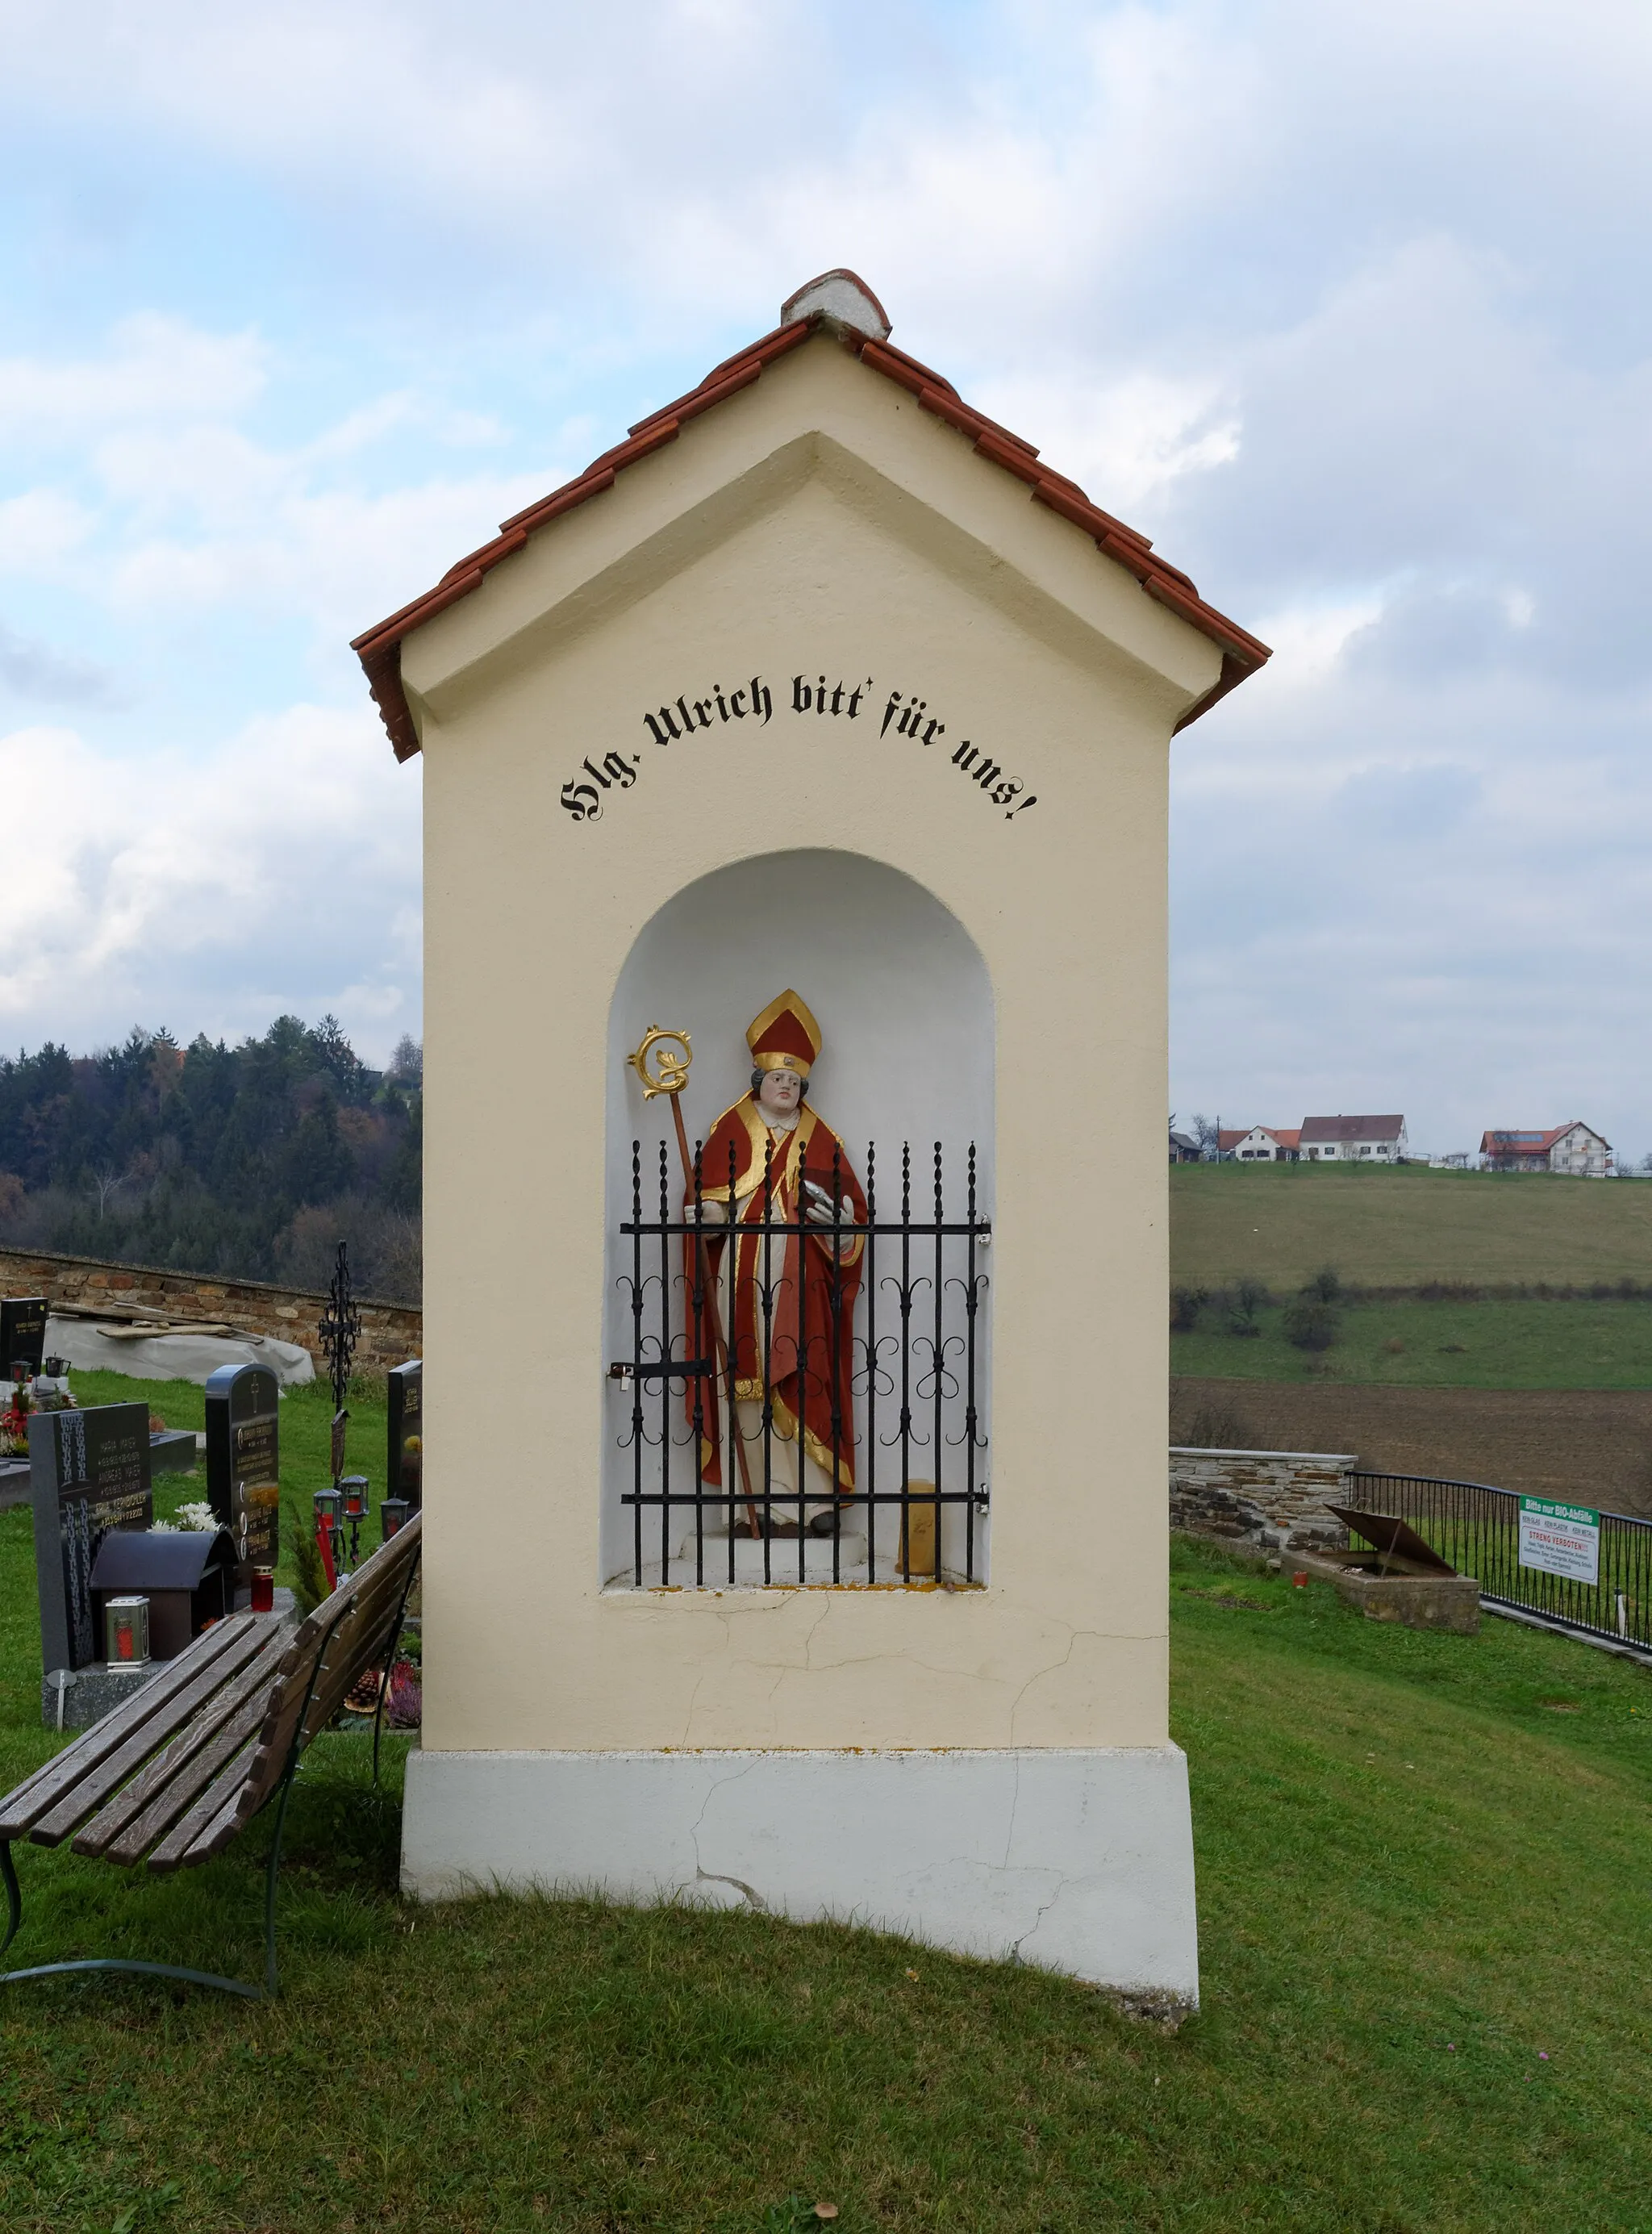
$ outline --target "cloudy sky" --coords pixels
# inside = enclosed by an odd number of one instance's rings
[[[1275,663],[1175,748],[1172,1106],[1289,1124],[1312,1112],[1405,1109],[1417,1146],[1469,1147],[1485,1125],[1587,1118],[1635,1156],[1652,1147],[1652,779],[1646,752],[1652,291],[1647,285],[1652,12],[1639,0],[1566,10],[1526,0],[1160,0],[1159,5],[1032,0],[673,0],[593,9],[558,0],[287,0],[273,10],[212,0],[0,0],[0,1044],[98,1044],[137,1022],[232,1035],[329,1009],[378,1057],[419,1016],[418,769],[390,759],[346,641],[773,319],[803,278],[848,263],[884,296],[900,341],[1159,542],[1213,600],[1278,647]]]

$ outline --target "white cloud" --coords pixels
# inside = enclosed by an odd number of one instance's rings
[[[69,557],[88,541],[96,525],[94,515],[76,500],[57,490],[39,487],[0,501],[0,571],[29,574],[60,572]]]
[[[736,342],[812,271],[847,261],[878,287],[908,346],[1192,570],[1207,595],[1277,645],[1274,666],[1177,742],[1177,1101],[1304,1100],[1455,1111],[1587,1099],[1610,1130],[1652,1097],[1638,1020],[1647,1000],[1642,589],[1652,561],[1652,342],[1635,284],[1652,203],[1652,15],[1636,0],[1564,14],[1541,1],[1040,0],[1038,5],[655,0],[607,12],[488,1],[297,0],[274,15],[188,0],[0,0],[8,88],[35,129],[105,137],[149,176],[173,161],[277,210],[311,289],[276,345],[245,311],[114,323],[105,344],[0,362],[0,403],[33,444],[0,501],[0,563],[153,640],[157,670],[190,672],[189,636],[298,615],[331,653]],[[108,868],[81,899],[119,943],[167,882]],[[389,910],[371,935],[391,984],[404,964]],[[29,612],[30,638],[82,641],[56,612]],[[268,300],[298,300],[278,258]]]
[[[62,438],[127,421],[238,413],[257,399],[266,383],[266,350],[255,336],[208,334],[173,318],[147,313],[123,319],[114,328],[108,349],[99,356],[64,360],[39,356],[0,358],[0,420],[7,423],[9,437]]]
[[[474,470],[476,450],[498,448],[504,433],[496,420],[402,389],[359,405],[310,435],[278,446],[238,423],[261,398],[265,355],[240,338],[147,318],[125,321],[101,356],[56,361],[42,356],[0,364],[0,397],[10,396],[19,412],[18,447],[45,422],[45,448],[73,434],[74,454],[61,461],[63,484],[37,486],[0,501],[0,572],[69,587],[93,605],[147,619],[212,607],[304,617],[331,648],[430,584],[459,553],[487,539],[498,523],[582,462],[586,423],[550,434],[552,461],[535,468]],[[413,431],[428,445],[467,454],[467,471],[374,488],[362,464],[375,445]]]
[[[1079,481],[1104,508],[1125,514],[1182,475],[1206,473],[1238,458],[1243,436],[1239,416],[1213,380],[1171,379],[1146,369],[1100,383],[1081,365],[1055,373],[984,381],[971,393],[971,401],[1036,444],[1053,468]]]
[[[127,761],[99,752],[73,729],[35,728],[0,737],[0,792],[30,800],[29,836],[0,882],[0,1033],[11,1047],[51,1036],[81,1048],[122,1036],[134,1022],[230,1035],[262,1029],[283,1009],[314,1018],[330,1008],[368,1053],[384,1054],[403,1029],[418,1029],[419,769],[395,766],[370,709],[350,715],[300,705],[249,725],[203,759],[163,754]]]

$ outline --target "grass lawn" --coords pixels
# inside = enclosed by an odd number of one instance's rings
[[[1196,1329],[1171,1336],[1171,1371],[1176,1375],[1277,1381],[1327,1378],[1363,1383],[1517,1389],[1634,1389],[1652,1388],[1652,1298],[1627,1301],[1506,1299],[1472,1303],[1413,1300],[1361,1303],[1342,1310],[1340,1339],[1329,1351],[1308,1354],[1290,1345],[1282,1329],[1283,1310],[1263,1307],[1257,1315],[1260,1334],[1240,1338],[1225,1330],[1221,1311],[1207,1306]]]
[[[1172,1284],[1214,1286],[1248,1273],[1281,1289],[1294,1289],[1327,1264],[1357,1284],[1410,1287],[1433,1281],[1574,1285],[1652,1277],[1652,1182],[1581,1180],[1547,1176],[1447,1173],[1408,1166],[1385,1170],[1335,1165],[1176,1166],[1170,1172]]]
[[[0,2224],[10,2234],[225,2234],[225,2230],[555,2230],[571,2234],[796,2234],[790,2198],[836,2202],[839,2229],[1048,2234],[1117,2229],[1652,2229],[1652,2013],[1647,1991],[1648,1840],[1652,1829],[1652,1676],[1586,1648],[1492,1621],[1478,1639],[1423,1636],[1363,1623],[1319,1586],[1301,1592],[1185,1545],[1172,1562],[1174,1722],[1192,1761],[1205,2007],[1176,2036],[1131,2022],[1075,1983],[833,1928],[797,1928],[757,1915],[497,1900],[413,1913],[395,1899],[395,1797],[369,1794],[364,1739],[339,1733],[318,1741],[298,1785],[283,1896],[284,1996],[262,2007],[130,1981],[57,1981],[0,1989]],[[207,1869],[156,1883],[28,1847],[17,1855],[29,1906],[12,1962],[114,1950],[248,1970],[258,1954],[258,1827]],[[0,1773],[6,1787],[52,1747],[40,1728],[29,1514],[0,1514]],[[325,1397],[284,1406],[283,1445],[306,1490],[324,1465]],[[192,1396],[169,1389],[159,1408],[186,1426]]]

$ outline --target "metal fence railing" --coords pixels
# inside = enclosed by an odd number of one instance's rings
[[[1459,1571],[1479,1579],[1483,1602],[1533,1613],[1581,1632],[1652,1649],[1652,1522],[1603,1512],[1599,1512],[1596,1580],[1547,1571],[1521,1560],[1521,1499],[1520,1495],[1482,1484],[1360,1471],[1348,1476],[1354,1501],[1365,1510],[1402,1519]]]
[[[630,1353],[609,1365],[610,1378],[630,1393],[614,1425],[630,1460],[630,1580],[634,1586],[728,1587],[792,1582],[978,1585],[985,1580],[989,1508],[985,1263],[993,1228],[981,1205],[974,1145],[948,1169],[941,1144],[918,1158],[904,1145],[891,1174],[867,1146],[864,1193],[837,1147],[813,1166],[777,1158],[771,1144],[761,1166],[742,1179],[732,1151],[720,1171],[696,1150],[685,1188],[662,1142],[645,1180],[643,1144],[632,1143],[630,1216],[619,1227],[630,1264],[620,1278],[631,1322]]]

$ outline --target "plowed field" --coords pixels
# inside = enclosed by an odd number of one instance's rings
[[[1480,1481],[1529,1495],[1556,1496],[1639,1517],[1652,1518],[1652,1390],[1499,1390],[1181,1378],[1172,1382],[1171,1440],[1213,1439],[1261,1448],[1354,1453],[1374,1469]]]

